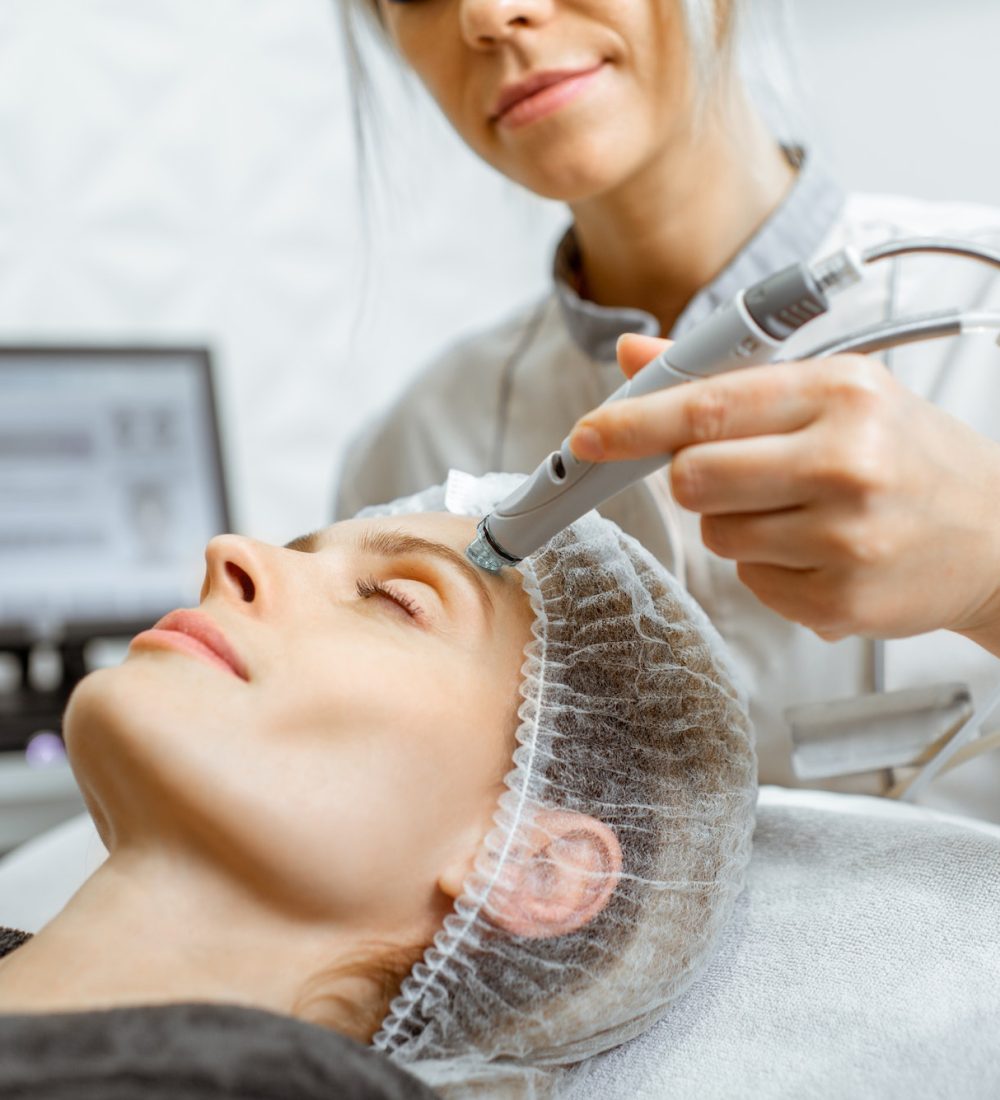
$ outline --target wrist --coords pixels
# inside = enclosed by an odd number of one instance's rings
[[[964,525],[966,533],[975,533],[968,554],[959,556],[944,573],[943,579],[965,571],[965,576],[977,586],[977,590],[960,622],[952,626],[953,631],[971,640],[996,656],[1000,656],[1000,520],[994,504],[1000,499],[1000,445],[992,440],[985,440],[979,437],[980,448],[968,465],[971,475],[966,479],[968,487],[974,489],[974,498],[966,503]]]
[[[979,563],[985,563],[975,570],[990,581],[997,579],[959,624],[951,628],[960,635],[966,637],[995,655],[1000,656],[1000,524],[990,523],[989,543],[977,556]]]

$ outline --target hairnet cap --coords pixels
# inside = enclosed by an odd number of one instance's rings
[[[494,819],[459,899],[423,958],[406,979],[373,1043],[438,1087],[521,1078],[520,1093],[536,1092],[540,1069],[567,1065],[619,1044],[644,1029],[694,977],[731,912],[748,864],[756,791],[756,769],[751,730],[742,693],[720,638],[701,610],[658,561],[612,523],[590,512],[519,566],[535,617],[524,663],[516,749]],[[589,869],[595,890],[606,886],[607,904],[580,928],[558,935],[517,934],[506,919],[505,889],[521,870],[517,861],[537,857],[537,845],[524,840],[542,823],[560,819],[553,814],[585,814],[609,827],[621,848],[620,865]],[[364,512],[362,516],[444,511],[482,515],[519,482],[509,474],[475,478],[453,472],[446,485]]]

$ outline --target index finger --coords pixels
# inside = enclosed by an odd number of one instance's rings
[[[820,397],[812,384],[819,362],[775,364],[748,368],[599,407],[578,420],[570,435],[570,448],[579,459],[592,462],[669,455],[691,444],[795,431],[814,421],[820,410]]]

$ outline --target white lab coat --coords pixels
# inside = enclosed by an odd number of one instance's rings
[[[621,381],[615,362],[588,357],[570,334],[556,294],[490,331],[457,345],[417,378],[385,416],[350,447],[337,506],[338,517],[442,480],[451,466],[479,474],[495,467],[527,473],[557,444],[579,416],[602,401]],[[737,579],[735,565],[708,552],[700,542],[698,518],[671,500],[667,476],[661,472],[608,503],[602,511],[647,545],[681,577],[729,643],[746,681],[757,732],[761,782],[798,786],[790,766],[791,739],[784,712],[787,705],[850,696],[871,690],[873,644],[856,637],[831,644],[763,607]],[[865,284],[838,300],[832,312],[796,335],[788,350],[801,353],[831,336],[875,321],[955,306],[1000,310],[1000,273],[970,262],[916,257],[874,266]],[[1000,440],[1000,351],[989,336],[925,344],[897,350],[887,357],[891,368],[906,385],[991,438]],[[978,206],[930,203],[901,197],[849,195],[812,257],[818,259],[847,245],[864,246],[899,237],[945,235],[1000,245],[1000,211]],[[965,680],[979,702],[1000,678],[1000,661],[970,642],[946,631],[887,644],[884,684],[888,690],[938,681]],[[938,780],[920,802],[941,809],[1000,822],[1000,751],[973,761]],[[982,563],[985,570],[1000,572],[999,561]],[[1000,500],[995,514],[983,522],[1000,522]],[[840,789],[868,789],[847,781]],[[1000,714],[988,728],[1000,727]]]

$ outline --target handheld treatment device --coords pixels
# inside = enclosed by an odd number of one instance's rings
[[[950,684],[923,690],[898,691],[795,708],[787,712],[795,744],[793,763],[799,774],[845,774],[873,768],[916,767],[917,772],[889,791],[889,796],[912,800],[945,768],[1000,746],[1000,734],[977,738],[983,725],[1000,706],[1000,685],[976,711],[966,686]],[[796,264],[744,291],[643,368],[604,403],[640,396],[728,371],[778,360],[787,338],[830,309],[829,297],[862,281],[868,264],[908,254],[950,254],[1000,268],[1000,251],[934,238],[889,242],[860,254],[848,249],[814,265]],[[522,560],[591,509],[670,462],[666,453],[642,460],[593,464],[576,460],[565,438],[533,474],[483,519],[466,554],[474,564],[493,574]],[[804,359],[847,352],[870,353],[900,345],[979,331],[1000,331],[1000,313],[948,310],[878,324],[829,341],[798,356]],[[884,643],[874,643],[878,655]]]
[[[608,398],[605,404],[643,395],[732,370],[777,361],[786,341],[797,331],[830,310],[830,298],[863,280],[867,265],[892,257],[917,253],[942,253],[969,258],[1000,268],[1000,252],[956,242],[930,238],[892,242],[858,253],[850,248],[816,264],[797,263],[747,289],[658,356]],[[664,454],[640,460],[591,463],[580,461],[572,454],[567,437],[512,494],[499,503],[479,524],[476,537],[466,551],[469,560],[487,572],[496,573],[528,556],[588,511],[667,464],[672,456]],[[876,325],[813,349],[802,358],[846,352],[874,352],[901,344],[956,335],[975,330],[1000,330],[1000,313],[963,313],[953,310]]]

